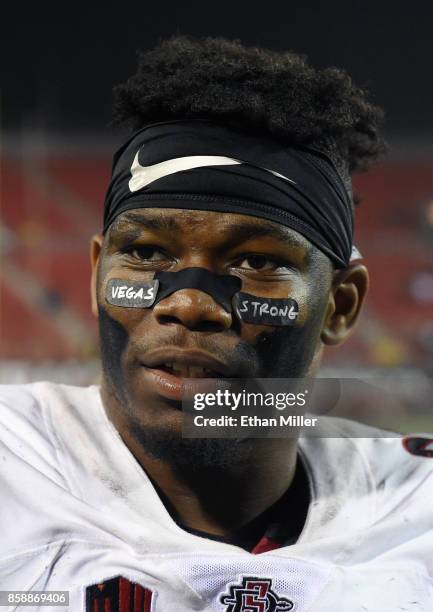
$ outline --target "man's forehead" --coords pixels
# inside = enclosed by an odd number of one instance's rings
[[[263,236],[273,238],[289,246],[307,251],[312,248],[311,243],[299,233],[292,229],[278,223],[249,215],[211,211],[174,209],[142,208],[124,212],[118,216],[111,228],[111,233],[134,233],[138,236],[145,230],[163,233],[193,231],[198,227],[202,228],[209,227],[222,238],[229,236],[242,241]]]

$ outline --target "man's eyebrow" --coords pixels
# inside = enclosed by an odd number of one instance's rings
[[[285,228],[281,228],[264,222],[259,225],[245,224],[236,224],[230,226],[230,234],[224,242],[224,247],[227,248],[238,244],[247,240],[262,237],[272,237],[292,248],[296,248],[309,251],[309,245],[295,234],[287,232]]]
[[[281,228],[276,225],[267,222],[263,220],[260,224],[242,223],[236,223],[228,227],[227,232],[227,236],[223,241],[221,248],[228,249],[248,240],[261,237],[272,237],[290,247],[300,249],[306,251],[306,255],[310,254],[311,248],[309,244],[292,232],[289,232],[283,225]],[[113,226],[114,232],[118,231],[126,234],[129,240],[136,240],[144,229],[159,231],[168,231],[179,232],[181,227],[174,217],[170,217],[163,215],[141,213],[135,211],[124,213]]]
[[[124,213],[119,220],[116,230],[121,228],[122,224],[129,225],[128,229],[139,229],[138,225],[142,226],[141,229],[164,230],[170,230],[174,231],[179,230],[179,225],[173,217],[168,217],[161,215],[147,214],[149,215],[135,212]],[[132,228],[131,225],[137,226]]]

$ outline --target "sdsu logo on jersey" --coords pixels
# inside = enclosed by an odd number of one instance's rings
[[[86,587],[86,612],[151,612],[151,607],[153,594],[151,590],[145,588],[139,584],[133,583],[120,575],[100,583]]]
[[[221,603],[227,606],[225,612],[287,612],[293,609],[293,602],[285,598],[281,598],[271,589],[272,585],[272,580],[267,578],[247,577],[243,577],[241,585],[232,585],[229,587],[230,593],[222,595],[220,599]]]

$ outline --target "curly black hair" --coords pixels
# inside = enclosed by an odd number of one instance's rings
[[[383,117],[382,110],[368,101],[365,91],[356,86],[344,71],[336,68],[317,70],[308,64],[306,58],[292,52],[279,52],[242,45],[238,40],[230,41],[223,38],[195,38],[188,36],[176,36],[139,55],[138,70],[126,82],[115,87],[114,123],[127,123],[134,130],[156,121],[184,118],[206,118],[222,121],[257,134],[267,134],[287,145],[315,148],[329,155],[345,178],[355,170],[364,169],[386,148],[378,133]]]

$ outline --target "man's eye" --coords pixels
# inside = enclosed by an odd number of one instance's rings
[[[265,271],[274,271],[280,268],[285,267],[289,267],[283,262],[275,259],[264,255],[250,255],[238,260],[235,265],[236,267],[248,270]]]
[[[143,246],[139,247],[130,247],[124,251],[130,256],[130,257],[137,261],[144,262],[152,262],[163,261],[167,259],[167,256],[161,251],[154,247]]]

